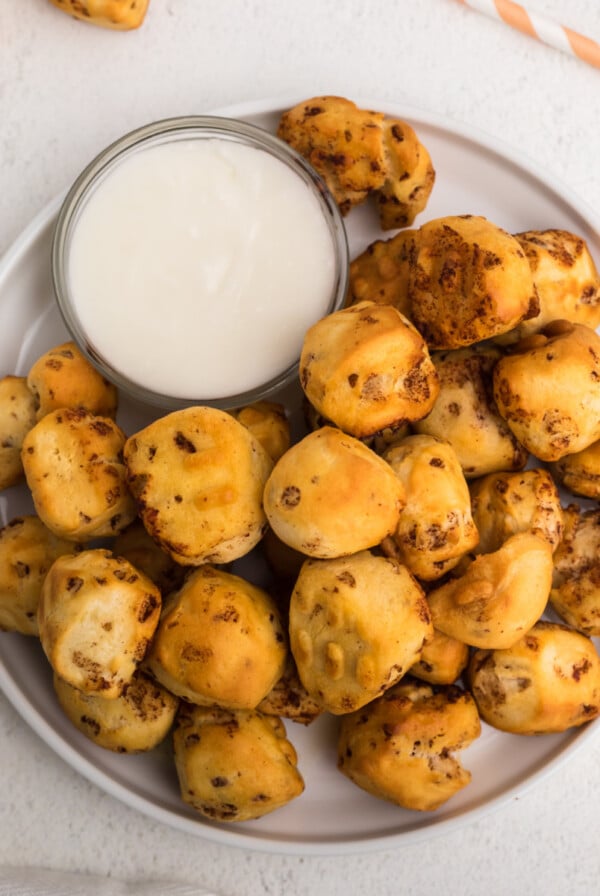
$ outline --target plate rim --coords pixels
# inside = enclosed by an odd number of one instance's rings
[[[469,810],[399,833],[358,838],[350,836],[341,840],[309,841],[273,840],[250,831],[241,832],[224,826],[214,826],[201,817],[197,819],[178,814],[149,801],[126,787],[98,768],[64,739],[46,719],[38,713],[25,698],[8,672],[0,654],[0,687],[9,702],[34,733],[63,761],[99,789],[153,821],[158,821],[182,832],[220,845],[269,854],[321,857],[366,854],[411,846],[442,836],[449,830],[454,831],[489,816],[503,805],[526,794],[544,779],[554,774],[589,740],[595,737],[600,726],[590,723],[576,732],[571,741],[562,745],[551,760],[500,794]]]
[[[0,648],[0,688],[17,713],[54,753],[95,786],[151,819],[187,833],[221,845],[270,854],[325,856],[365,853],[401,848],[428,840],[473,823],[534,788],[545,778],[553,774],[584,745],[599,734],[600,722],[592,722],[574,731],[571,739],[559,746],[551,759],[504,791],[481,804],[409,830],[381,835],[363,836],[350,835],[340,840],[310,841],[268,839],[270,834],[252,833],[251,829],[240,831],[223,825],[215,826],[201,817],[197,819],[174,813],[121,784],[79,752],[35,709],[7,669]],[[400,101],[355,97],[354,101],[362,108],[379,108],[390,114],[401,116],[416,124],[436,129],[469,142],[520,169],[580,215],[600,239],[600,216],[579,194],[521,151],[500,139],[472,126]],[[0,259],[0,289],[45,228],[52,225],[67,192],[65,188],[40,210],[13,241]],[[243,118],[274,113],[304,101],[306,97],[284,94],[222,106],[206,114]]]

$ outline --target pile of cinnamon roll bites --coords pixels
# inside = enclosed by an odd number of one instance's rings
[[[600,279],[585,239],[559,228],[511,234],[482,216],[456,214],[413,226],[436,184],[431,156],[409,124],[336,97],[314,97],[282,114],[278,133],[320,173],[345,216],[363,202],[375,203],[383,235],[351,262],[347,304],[314,324],[305,335],[299,370],[307,434],[293,441],[286,407],[268,400],[229,412],[202,405],[168,413],[129,435],[115,421],[119,396],[71,342],[50,348],[23,377],[7,374],[0,382],[0,487],[10,489],[24,479],[36,512],[12,519],[0,532],[0,627],[40,639],[62,710],[86,737],[118,753],[147,751],[170,737],[183,800],[207,817],[224,823],[254,819],[289,803],[303,793],[302,758],[293,745],[293,723],[310,725],[324,713],[337,717],[337,768],[363,790],[410,810],[435,811],[472,779],[460,756],[487,724],[515,736],[539,736],[588,723],[600,713],[600,659],[593,640],[600,632],[600,408]],[[246,579],[236,561],[255,555],[268,571],[267,585]]]

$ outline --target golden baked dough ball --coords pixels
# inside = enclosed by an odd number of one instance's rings
[[[264,492],[264,508],[270,524],[277,536],[289,546],[311,557],[328,558],[351,554],[376,545],[395,530],[404,497],[402,485],[386,462],[359,441],[332,427],[324,427],[306,436],[291,447],[275,466],[266,484]]]
[[[262,492],[273,463],[262,446],[249,430],[226,412],[211,407],[190,407],[161,417],[127,440],[124,449],[129,485],[137,501],[141,519],[153,539],[179,564],[197,566],[206,563],[225,563],[247,554],[260,540],[266,527],[266,519],[262,507]]]
[[[282,114],[277,134],[308,160],[323,178],[344,215],[372,194],[377,197],[381,228],[394,229],[410,225],[416,216],[427,204],[435,179],[435,172],[427,150],[407,123],[374,111],[361,109],[348,99],[334,96],[320,96],[305,101]]]
[[[76,18],[89,23],[114,30],[131,30],[140,27],[144,19],[150,0],[49,0],[53,5]]]
[[[175,762],[182,799],[205,816],[218,822],[238,822],[257,818],[284,806],[303,792],[304,782],[297,768],[297,753],[286,735],[281,719],[254,711],[193,706],[182,709],[178,715],[173,737]]]
[[[17,484],[23,477],[23,467],[21,457],[21,450],[24,438],[36,421],[35,399],[27,386],[26,378],[8,375],[0,379],[0,491]]]
[[[334,96],[322,96],[309,99],[287,111],[281,116],[277,135],[303,156],[323,178],[343,214],[364,201],[370,193],[382,187],[386,179],[386,156],[382,126],[384,115],[378,112],[360,109],[351,100]]]
[[[362,302],[328,315],[309,328],[305,336],[300,361],[300,382],[307,398],[317,411],[341,429],[359,438],[368,437],[388,427],[395,429],[424,417],[432,408],[439,391],[438,378],[426,344],[411,322],[392,306]]]
[[[122,457],[125,435],[117,424],[110,418],[96,416],[81,408],[65,408],[47,414],[28,433],[23,442],[22,456],[24,471],[37,513],[46,526],[59,536],[78,541],[88,541],[97,537],[114,535],[127,526],[136,516],[135,502],[128,488],[126,471]]]
[[[192,703],[203,705],[217,704],[230,708],[254,709],[268,693],[283,673],[287,650],[285,635],[276,603],[265,591],[239,577],[205,564],[191,573],[180,590],[168,599],[145,663],[156,678],[173,693]]]
[[[395,533],[386,542],[383,550],[388,550],[418,578],[428,582],[437,579],[458,563],[459,559],[478,544],[478,533],[472,518],[469,490],[456,454],[449,443],[434,437],[422,434],[410,436],[392,445],[383,455],[404,487],[406,502],[401,512]]]
[[[471,496],[473,517],[480,536],[478,550],[483,553],[489,553],[499,549],[507,538],[519,532],[530,531],[548,541],[554,551],[560,542],[563,531],[563,517],[559,493],[550,473],[541,467],[516,473],[493,473],[471,483]]]
[[[165,596],[180,588],[189,569],[178,564],[164,551],[155,543],[138,518],[112,540],[111,551],[117,556],[121,556],[128,560],[133,566],[149,578],[159,587],[161,594]]]
[[[529,531],[510,536],[496,552],[479,555],[459,578],[453,579],[428,593],[427,597],[435,628],[471,646],[495,649],[511,646],[540,619],[546,607],[552,582],[552,549],[548,542]]]
[[[440,392],[430,413],[412,426],[415,431],[444,439],[450,442],[458,458],[466,478],[471,479],[491,472],[522,469],[527,462],[528,452],[517,440],[499,413],[493,396],[492,372],[502,353],[497,347],[487,345],[431,354],[440,381]]]
[[[587,326],[563,321],[555,321],[539,333],[520,342],[514,348],[514,353],[501,358],[494,369],[494,394],[499,411],[519,441],[539,460],[551,462],[584,449],[600,438],[600,337]]]
[[[397,119],[386,119],[383,124],[384,143],[387,163],[387,176],[384,184],[378,191],[376,197],[379,213],[380,223],[383,230],[403,228],[411,225],[416,217],[426,206],[435,183],[435,171],[426,147],[421,143],[412,127],[405,122]]]
[[[72,554],[78,547],[71,541],[57,537],[33,514],[13,519],[0,530],[0,629],[35,636],[39,634],[37,613],[42,585],[49,568],[58,557],[64,554]]]
[[[404,229],[388,240],[377,240],[369,245],[362,253],[351,262],[349,270],[349,284],[348,299],[350,304],[366,301],[392,305],[405,316],[410,318],[410,302],[408,292],[410,256],[416,231]]]
[[[432,638],[424,645],[420,659],[410,667],[409,673],[419,679],[435,685],[451,685],[457,680],[468,664],[470,654],[468,646],[462,642],[434,629]]]
[[[310,696],[300,680],[293,656],[289,652],[282,677],[278,680],[272,689],[258,705],[257,709],[265,714],[279,716],[307,726],[314,721],[323,711],[321,705]]]
[[[465,215],[439,218],[423,224],[415,239],[415,250],[411,259],[409,290],[411,305],[411,318],[432,349],[451,349],[470,345],[482,340],[508,332],[521,321],[537,314],[539,307],[529,263],[518,241],[505,231],[481,216]]]
[[[30,368],[27,378],[27,384],[36,401],[38,421],[49,412],[64,408],[84,408],[95,415],[114,418],[116,414],[118,402],[118,395],[116,387],[103,377],[81,352],[74,342],[70,341],[53,348],[42,355]]]
[[[600,499],[600,440],[596,440],[592,444],[578,452],[564,456],[549,466],[555,480],[565,488],[574,494],[597,500]]]
[[[274,462],[278,460],[290,446],[290,425],[283,405],[272,401],[260,401],[233,411],[235,418],[249,430],[259,442]]]
[[[476,651],[472,657],[469,669],[470,688],[483,720],[497,729],[515,734],[528,735],[548,734],[581,725],[597,717],[600,711],[600,659],[592,641],[582,634],[559,624],[540,621],[509,649]]]
[[[390,559],[364,551],[350,557],[328,560],[307,560],[303,566],[291,597],[289,615],[290,644],[300,679],[309,694],[324,709],[336,715],[354,711],[372,700],[396,682],[420,656],[424,644],[433,634],[428,606],[421,589],[405,567]]]
[[[600,636],[600,510],[595,509],[586,511],[575,505],[570,505],[564,509],[564,533],[562,541],[555,553],[553,582],[550,597],[550,604],[558,615],[567,623],[587,635],[592,636]]]
[[[161,606],[161,596],[157,587],[123,558],[116,558],[108,550],[93,549],[74,555],[63,555],[54,562],[43,583],[38,610],[38,621],[41,644],[54,671],[68,683],[88,693],[99,693],[106,698],[118,697],[129,682],[145,655],[158,623]]]
[[[178,699],[142,671],[138,670],[123,690],[121,695],[113,699],[108,699],[100,694],[83,692],[54,674],[53,684],[60,706],[74,726],[98,746],[119,753],[137,753],[152,750],[165,739],[172,726],[179,703]]]
[[[431,811],[437,809],[471,781],[471,773],[462,766],[457,755],[480,735],[481,728],[476,706],[470,694],[456,686],[433,688],[427,685],[408,680],[398,684],[368,706],[342,719],[338,743],[338,768],[358,786],[374,796],[412,810]]]
[[[538,331],[556,318],[584,324],[595,330],[600,324],[600,277],[586,243],[582,238],[568,231],[556,229],[541,231],[528,231],[515,234],[529,261],[532,270],[534,283],[539,297],[540,311],[537,317],[519,324],[514,334],[517,339]]]

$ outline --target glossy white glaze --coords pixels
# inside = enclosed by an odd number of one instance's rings
[[[67,274],[74,307],[88,340],[111,367],[132,381],[158,393],[192,399],[218,399],[250,390],[275,378],[298,360],[305,330],[328,310],[336,279],[335,251],[326,219],[316,197],[292,169],[266,151],[229,140],[192,138],[143,147],[119,160],[90,193],[74,225],[67,260]]]

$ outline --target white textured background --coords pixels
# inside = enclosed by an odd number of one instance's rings
[[[0,253],[6,250],[28,221],[71,180],[99,149],[123,132],[151,120],[269,96],[332,93],[404,102],[476,127],[515,146],[600,209],[600,72],[448,0],[152,0],[146,22],[137,33],[116,34],[72,21],[43,0],[0,0]],[[0,696],[0,862],[102,872],[129,878],[143,875],[192,881],[232,896],[251,894],[457,894],[589,894],[598,892],[600,853],[598,846],[600,775],[600,736],[591,741],[561,769],[489,816],[425,843],[373,855],[338,858],[283,857],[240,851],[209,844],[152,822],[99,791],[53,755]],[[600,40],[599,0],[531,0],[532,9],[551,15]]]

